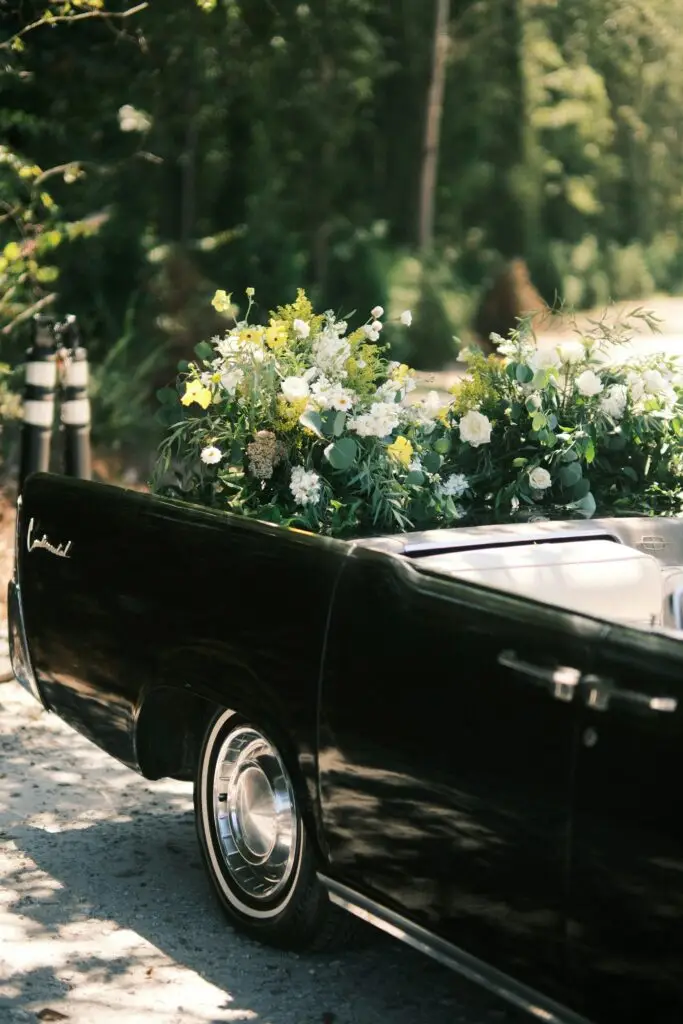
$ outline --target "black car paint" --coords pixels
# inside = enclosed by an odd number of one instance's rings
[[[150,777],[184,773],[183,753],[154,740],[159,719],[178,727],[206,706],[232,706],[270,726],[298,765],[328,875],[388,909],[602,1024],[672,1024],[683,1019],[683,838],[678,790],[682,761],[683,647],[676,639],[614,625],[423,571],[419,563],[368,545],[343,543],[113,488],[38,474],[24,488],[18,546],[18,576],[33,667],[45,705],[114,756]],[[588,683],[568,702],[498,663],[504,649],[537,666],[570,665],[589,678],[611,679],[613,694],[606,710],[591,706]],[[73,542],[66,559],[43,548],[26,549],[30,522],[55,547]],[[655,714],[632,694],[677,699],[674,714]]]

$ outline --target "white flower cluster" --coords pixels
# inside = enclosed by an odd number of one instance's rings
[[[350,356],[351,350],[350,343],[342,336],[347,326],[344,322],[335,322],[331,319],[313,344],[313,357],[316,367],[329,378],[338,379],[346,377],[345,365]]]
[[[299,505],[304,506],[317,503],[320,497],[321,487],[320,478],[318,474],[312,470],[308,471],[300,466],[296,466],[291,470],[290,485],[290,489],[295,501]]]
[[[311,386],[312,402],[318,409],[323,410],[350,411],[356,399],[354,391],[344,388],[340,382],[331,382],[326,376],[322,376]]]
[[[354,431],[363,437],[375,437],[382,438],[386,437],[399,426],[401,418],[401,409],[398,404],[391,402],[383,402],[379,401],[372,404],[368,412],[355,417],[348,425],[349,429]]]
[[[465,494],[469,487],[469,482],[467,477],[463,474],[456,473],[449,476],[438,486],[438,492],[440,496],[457,498],[461,498]]]

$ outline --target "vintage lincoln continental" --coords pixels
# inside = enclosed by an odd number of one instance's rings
[[[500,525],[341,542],[104,485],[41,474],[30,477],[19,502],[15,575],[10,585],[10,641],[16,678],[46,707],[112,755],[147,777],[194,780],[197,832],[208,874],[231,923],[251,936],[290,948],[321,948],[339,936],[339,906],[393,933],[548,1023],[679,1024],[683,1021],[683,520],[628,519]]]

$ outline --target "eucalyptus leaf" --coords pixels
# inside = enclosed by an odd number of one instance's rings
[[[433,447],[436,452],[442,455],[446,454],[450,449],[450,439],[445,436],[441,438],[434,442]]]
[[[332,429],[335,436],[339,437],[343,432],[346,421],[346,414],[342,411],[338,411],[334,420]]]
[[[538,370],[533,377],[532,384],[536,390],[543,390],[547,385],[550,378],[550,374],[548,370]]]
[[[357,457],[358,447],[356,442],[353,438],[345,437],[336,441],[326,449],[326,457],[334,469],[341,470],[347,470],[353,465]]]
[[[576,484],[582,477],[582,469],[579,462],[572,462],[561,467],[559,473],[559,478],[562,485],[565,489],[569,488]]]
[[[534,373],[532,369],[526,365],[521,363],[516,366],[515,376],[517,381],[522,384],[530,383],[533,379]]]
[[[519,364],[514,362],[510,362],[506,368],[505,371],[506,376],[511,380],[516,380],[517,368]]]
[[[405,476],[405,481],[406,485],[420,485],[424,483],[425,477],[421,471],[417,470],[412,470]]]
[[[299,422],[305,427],[311,430],[320,438],[324,438],[322,420],[320,414],[314,411],[305,411],[299,418]]]
[[[520,403],[516,402],[512,402],[510,408],[510,418],[513,423],[516,423],[519,419],[522,413],[523,407]]]
[[[589,491],[582,499],[572,504],[573,508],[582,513],[585,518],[589,518],[594,515],[597,506],[593,494]]]
[[[174,388],[167,387],[157,390],[156,395],[158,401],[163,405],[175,405],[178,401],[178,393]]]
[[[572,485],[569,494],[571,501],[581,500],[589,493],[591,485],[589,480],[585,478],[582,478]]]
[[[422,463],[426,471],[430,473],[434,473],[438,472],[441,466],[442,462],[441,456],[436,452],[432,451],[426,453],[422,459]]]
[[[202,341],[195,346],[194,351],[196,355],[200,360],[204,360],[206,361],[214,359],[216,357],[216,353],[212,345],[208,342]]]

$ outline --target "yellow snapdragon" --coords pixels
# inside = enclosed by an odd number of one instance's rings
[[[396,439],[387,449],[389,456],[407,468],[411,461],[413,454],[413,447],[411,443],[406,437],[399,435]]]
[[[185,392],[181,399],[181,403],[186,407],[194,403],[198,404],[202,409],[207,409],[212,400],[212,392],[198,380],[191,380],[186,385]]]

